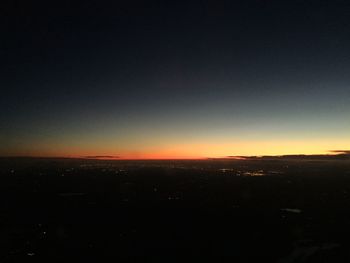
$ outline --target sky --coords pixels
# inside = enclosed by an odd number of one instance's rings
[[[340,149],[350,149],[350,1],[265,1],[203,1],[131,1],[110,3],[85,1],[82,5],[66,1],[34,3],[12,1],[5,7],[1,16],[1,66],[2,76],[0,80],[0,156],[57,156],[70,157],[93,156],[115,156],[126,159],[200,158],[246,155],[318,154]]]

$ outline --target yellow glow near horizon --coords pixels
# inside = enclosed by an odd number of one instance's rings
[[[226,143],[208,143],[204,142],[186,143],[166,143],[154,145],[146,145],[138,147],[129,148],[123,147],[123,148],[113,144],[89,145],[66,145],[62,144],[38,145],[34,148],[29,145],[23,150],[16,151],[15,149],[7,153],[2,153],[2,155],[13,156],[30,156],[53,157],[72,157],[95,156],[118,156],[122,159],[187,159],[210,158],[218,158],[230,156],[275,155],[300,154],[326,154],[333,150],[337,150],[350,149],[350,140],[334,140],[330,141],[322,140],[292,140],[288,141],[282,140],[253,140],[249,141],[241,141]]]

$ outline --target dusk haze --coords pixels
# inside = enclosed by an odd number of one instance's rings
[[[76,157],[88,155],[117,155],[125,159],[192,158],[221,157],[228,155],[320,154],[337,149],[350,149],[349,36],[350,24],[347,16],[348,4],[338,0],[336,5],[326,1],[240,1],[220,3],[201,1],[184,5],[174,3],[106,4],[97,9],[88,4],[74,6],[63,2],[53,8],[49,4],[37,6],[25,3],[14,16],[9,16],[2,44],[4,48],[2,63],[5,74],[2,81],[0,142],[0,156]]]
[[[350,0],[148,0],[81,1],[69,0],[31,1],[11,0],[0,4],[0,67],[0,263],[156,262],[165,263],[204,262],[269,263],[349,263],[350,257]]]

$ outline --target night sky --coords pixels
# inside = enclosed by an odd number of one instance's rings
[[[330,150],[350,149],[350,1],[282,1],[212,1],[131,1],[108,3],[86,1],[82,4],[74,5],[68,1],[37,3],[13,1],[4,7],[1,16],[1,37],[0,156],[67,156],[71,157],[109,155],[125,158],[187,158],[222,157],[230,155],[300,154],[325,153]]]

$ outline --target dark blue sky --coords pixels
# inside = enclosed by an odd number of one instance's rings
[[[4,155],[45,155],[116,154],[124,156],[171,156],[180,157],[209,155],[216,156],[237,154],[292,153],[303,151],[307,153],[350,147],[350,73],[350,3],[345,1],[192,1],[185,3],[162,1],[131,1],[126,4],[85,1],[81,6],[62,1],[36,4],[16,2],[8,5],[2,18],[1,64],[3,75],[1,79],[1,117],[0,138],[5,146],[0,153]]]

